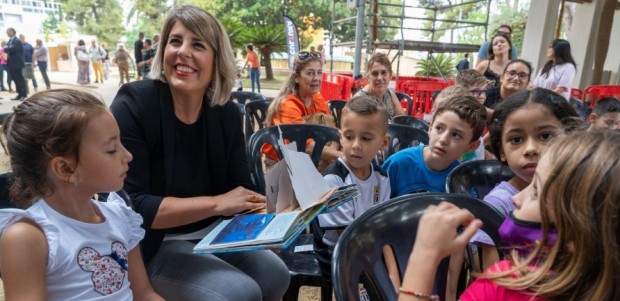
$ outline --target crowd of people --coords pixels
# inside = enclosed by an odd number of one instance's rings
[[[30,65],[46,66],[40,41],[28,49],[12,28],[6,31],[10,38],[3,50],[8,54],[7,65],[21,101],[2,126],[12,170],[11,199],[20,209],[0,209],[0,269],[7,299],[52,300],[281,300],[291,281],[286,264],[271,250],[193,255],[195,243],[221,218],[266,207],[266,200],[250,178],[239,107],[228,99],[239,75],[226,30],[214,15],[193,5],[174,6],[166,16],[159,35],[147,40],[142,32],[134,44],[134,56],[140,81],[129,82],[128,72],[131,56],[121,43],[112,59],[104,43],[79,41],[73,53],[79,61],[78,83],[90,83],[90,65],[95,72],[95,83],[107,80],[105,69],[111,59],[118,65],[122,84],[109,109],[91,93],[73,90],[48,90],[28,97],[24,53],[31,55]],[[507,217],[499,231],[507,246],[515,250],[504,258],[494,257],[494,244],[478,230],[482,223],[466,210],[445,203],[429,207],[421,219],[406,271],[399,271],[389,247],[383,247],[384,263],[399,300],[438,300],[432,293],[435,270],[444,257],[462,253],[467,244],[479,245],[488,267],[459,298],[466,300],[620,300],[620,253],[619,249],[620,175],[620,102],[614,97],[600,100],[587,118],[588,129],[567,100],[576,68],[567,40],[553,40],[548,47],[548,61],[531,82],[532,68],[529,62],[515,57],[517,50],[511,43],[509,26],[502,25],[496,34],[481,47],[478,64],[470,70],[463,63],[455,86],[442,90],[434,101],[430,117],[429,144],[406,148],[384,159],[380,155],[391,141],[387,131],[391,118],[405,113],[395,93],[387,87],[392,77],[391,63],[386,54],[374,53],[365,68],[368,83],[341,109],[339,135],[341,143],[330,143],[322,151],[318,168],[330,186],[357,184],[359,197],[318,217],[318,226],[327,230],[313,242],[323,275],[329,279],[331,256],[342,229],[371,207],[409,193],[444,192],[447,175],[464,161],[491,158],[508,166],[515,176],[497,185],[483,200]],[[265,125],[315,123],[335,127],[326,99],[320,94],[325,57],[321,50],[297,52],[292,71],[268,109]],[[247,46],[253,91],[260,89],[255,48]],[[273,146],[266,144],[261,148],[267,169],[279,160]],[[109,192],[106,203],[93,200],[93,194]],[[129,201],[114,193],[122,189],[129,195]],[[175,240],[176,234],[186,234],[193,239]],[[313,150],[314,141],[308,141],[307,153]]]

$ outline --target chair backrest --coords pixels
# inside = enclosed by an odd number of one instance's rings
[[[599,100],[605,97],[613,97],[620,98],[620,85],[593,85],[595,86],[590,86],[585,89],[584,94],[584,98],[582,99],[589,108],[593,108]]]
[[[265,127],[266,118],[268,109],[270,102],[265,100],[255,100],[245,104],[245,130],[246,144],[248,143],[251,136],[255,131],[255,129],[261,129]]]
[[[460,165],[450,172],[446,180],[446,192],[469,195],[475,198],[482,199],[498,184],[502,181],[507,181],[514,176],[513,172],[508,167],[497,160],[476,160],[464,162]]]
[[[413,114],[412,112],[413,110],[413,99],[408,95],[404,93],[396,92],[395,93],[402,107],[402,102],[405,101],[406,103],[406,107],[403,108],[407,111],[405,113],[410,116],[414,115]]]
[[[428,132],[413,127],[396,124],[389,124],[388,127],[387,132],[391,137],[387,149],[384,153],[384,160],[395,153],[403,149],[415,146],[422,144],[427,145],[429,144],[429,137]]]
[[[266,99],[262,94],[246,91],[233,91],[230,96],[229,99],[230,100],[237,103],[244,105],[249,101],[262,100],[266,100]]]
[[[283,138],[291,142],[296,141],[297,151],[305,152],[307,140],[314,139],[315,144],[310,156],[315,166],[318,166],[323,148],[327,142],[332,141],[339,142],[339,134],[336,128],[313,124],[280,124],[282,125],[264,128],[254,133],[250,138],[247,150],[247,156],[250,166],[252,179],[261,192],[264,193],[265,187],[264,174],[261,150],[262,145],[266,143],[273,145],[279,158],[283,158],[282,152],[277,143],[279,136],[279,130],[281,130]]]
[[[340,122],[342,110],[346,104],[348,102],[344,100],[330,100],[327,102],[329,110],[331,114],[334,118],[335,123],[337,128],[340,128]]]
[[[405,115],[399,115],[393,117],[392,122],[395,124],[403,125],[412,127],[417,128],[424,131],[428,131],[430,126],[427,122],[422,119],[420,119],[416,117]]]
[[[402,196],[380,204],[365,212],[348,226],[339,239],[334,251],[332,270],[332,280],[337,300],[359,300],[359,290],[360,276],[364,274],[367,279],[366,284],[370,284],[372,290],[376,292],[380,300],[396,300],[397,296],[382,259],[382,246],[389,245],[393,249],[401,277],[404,273],[415,239],[419,219],[429,205],[436,205],[442,202],[450,202],[461,208],[466,208],[483,222],[482,230],[486,232],[501,249],[501,242],[498,234],[498,230],[504,220],[503,216],[489,205],[464,195],[441,193],[423,193]],[[448,270],[448,260],[443,260],[438,269],[435,278],[435,290],[441,300],[445,300],[445,292]]]

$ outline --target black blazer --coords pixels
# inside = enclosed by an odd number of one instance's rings
[[[154,80],[144,80],[122,85],[111,106],[111,110],[119,125],[122,144],[133,154],[124,188],[131,196],[135,210],[143,216],[146,235],[143,241],[143,251],[146,262],[154,255],[162,240],[165,233],[174,232],[183,232],[177,229],[152,230],[151,226],[163,198],[170,195],[171,178],[183,178],[185,174],[173,174],[174,158],[173,154],[175,137],[175,117],[171,92],[168,84]],[[207,137],[196,137],[196,139],[205,139],[207,150],[206,157],[211,190],[209,196],[220,195],[240,186],[255,190],[250,178],[245,151],[244,137],[241,127],[241,117],[238,109],[234,103],[229,102],[222,106],[209,107],[209,98],[205,96],[202,111]],[[205,226],[211,223],[217,218],[210,218],[198,223]]]
[[[17,36],[15,36],[11,39],[10,39],[7,45],[4,49],[7,54],[7,66],[14,68],[24,68],[24,61],[23,46],[21,42]]]

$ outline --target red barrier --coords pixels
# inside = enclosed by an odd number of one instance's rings
[[[583,101],[584,100],[583,95],[584,97],[584,93],[583,90],[575,88],[572,88],[571,90],[570,97],[572,98],[576,98]]]
[[[591,86],[585,89],[584,94],[584,101],[591,109],[595,106],[597,101],[605,97],[613,97],[620,98],[620,85],[597,85],[595,86]]]
[[[333,74],[323,73],[322,78],[321,90],[320,92],[323,97],[327,100],[334,99],[338,99],[347,100],[351,98],[351,89],[353,88],[354,82],[351,77],[337,74]]]

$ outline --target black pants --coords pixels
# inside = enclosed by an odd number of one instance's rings
[[[9,64],[6,65],[9,67],[9,72],[11,73],[11,77],[12,79],[15,83],[16,89],[17,94],[18,92],[18,97],[26,97],[27,95],[26,87],[24,78],[22,72],[22,68],[17,68]]]

